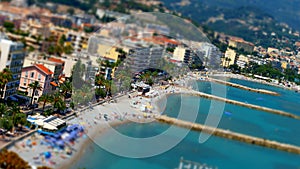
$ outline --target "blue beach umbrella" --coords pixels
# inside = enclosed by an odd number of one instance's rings
[[[51,153],[49,152],[44,152],[44,155],[46,159],[52,158],[51,157]]]

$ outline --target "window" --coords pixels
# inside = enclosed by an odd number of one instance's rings
[[[25,77],[28,77],[28,71],[25,72]]]
[[[38,74],[38,80],[41,80],[41,74]]]
[[[31,72],[31,78],[35,77],[34,76],[34,72]]]

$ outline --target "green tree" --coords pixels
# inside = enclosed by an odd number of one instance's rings
[[[73,88],[77,89],[81,88],[84,83],[83,77],[85,73],[85,66],[86,65],[82,64],[81,59],[80,61],[79,59],[73,67],[71,81],[72,79],[72,84]]]
[[[8,108],[6,104],[2,103],[0,103],[0,118],[4,117],[7,113],[8,112]]]
[[[131,85],[131,78],[130,74],[131,76],[130,72],[129,74],[127,70],[119,70],[121,71],[116,71],[115,74],[115,82],[119,85],[117,86],[119,91],[126,91],[130,89]]]
[[[83,85],[82,88],[78,89],[75,90],[72,97],[73,101],[75,105],[87,105],[91,100],[92,102],[92,99],[94,95],[94,93],[89,86],[85,85]]]
[[[44,94],[46,95],[41,95],[43,96],[39,97],[39,102],[42,102],[43,104],[43,108],[42,109],[44,113],[45,105],[48,103],[52,103],[53,99],[53,96],[49,94]]]
[[[3,27],[9,32],[13,32],[14,28],[14,23],[6,21],[6,22],[3,23]]]
[[[60,91],[63,95],[65,100],[69,94],[70,96],[72,92],[72,83],[68,80],[66,81],[65,82],[61,84],[59,88],[60,88]]]
[[[154,83],[152,78],[151,73],[152,72],[149,71],[145,72],[145,73],[141,75],[141,80],[145,82],[147,84],[152,85]]]
[[[65,40],[66,42],[66,36],[64,35],[62,35],[59,40],[59,44],[58,42],[59,46],[64,46]]]
[[[28,85],[29,87],[32,91],[31,100],[31,104],[33,104],[34,99],[33,99],[35,94],[36,94],[37,91],[41,91],[42,90],[42,86],[40,85],[38,81],[35,81],[33,82]]]
[[[57,92],[53,94],[53,106],[55,109],[55,111],[58,111],[65,110],[66,106],[65,102],[62,100],[60,93],[57,93]]]
[[[1,98],[3,98],[4,92],[4,91],[6,84],[12,80],[12,73],[9,69],[5,68],[1,73],[0,71],[0,94]]]
[[[106,91],[102,88],[98,87],[100,88],[96,88],[95,92],[96,96],[103,98],[106,96]]]
[[[11,120],[12,120],[12,127],[11,129],[13,133],[14,131],[15,126],[19,125],[17,124],[23,125],[27,122],[26,119],[26,115],[22,113],[21,114],[20,108],[16,103],[12,103],[9,107],[8,113],[6,117],[7,118]]]
[[[13,122],[11,117],[7,117],[5,118],[0,118],[0,127],[6,129],[4,130],[8,130],[8,131],[12,129],[13,127]]]
[[[70,45],[66,45],[65,47],[64,45],[63,52],[66,54],[71,54],[73,51],[74,50],[72,46]]]

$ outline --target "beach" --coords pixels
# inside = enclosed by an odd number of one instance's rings
[[[153,96],[149,97],[142,96],[138,96],[136,92],[113,99],[113,100],[87,107],[77,112],[77,115],[72,117],[67,120],[68,125],[78,124],[84,127],[84,134],[80,137],[71,145],[72,153],[71,155],[67,155],[65,151],[54,149],[44,144],[44,137],[36,133],[17,142],[8,149],[17,153],[32,166],[48,166],[52,168],[69,168],[74,161],[78,160],[85,151],[86,147],[94,142],[94,137],[101,137],[101,135],[108,130],[112,130],[113,127],[127,123],[150,123],[155,120],[155,117],[161,114],[165,107],[167,102],[167,95],[174,93],[180,93],[188,91],[188,88],[177,87],[173,85],[169,86],[156,86],[152,88]],[[186,76],[177,80],[175,83],[180,86],[186,86],[196,80],[193,76]],[[226,77],[243,79],[245,80],[249,80],[249,78],[232,74],[228,75],[226,73]],[[49,152],[53,155],[49,159],[45,159],[43,153]],[[29,139],[32,144],[30,146],[26,146]]]
[[[166,104],[166,96],[168,93],[172,93],[176,90],[177,92],[182,89],[172,86],[166,89],[156,86],[154,89],[156,95],[152,97],[148,97],[137,96],[137,93],[133,93],[129,95],[125,95],[115,99],[112,101],[107,101],[99,105],[91,106],[81,111],[77,112],[77,117],[73,116],[66,121],[68,125],[78,124],[84,127],[84,134],[80,137],[71,145],[72,153],[71,155],[67,155],[65,151],[56,149],[49,146],[44,143],[45,141],[44,136],[39,135],[37,132],[30,136],[16,142],[10,147],[7,149],[17,153],[33,167],[42,166],[47,166],[53,168],[67,168],[71,165],[73,161],[77,160],[85,150],[86,147],[93,142],[93,138],[98,137],[107,130],[111,130],[115,126],[127,123],[149,123],[155,120],[155,116],[159,115],[161,111],[160,108],[164,106],[162,103]],[[44,156],[45,152],[51,152],[51,158],[47,159]],[[32,143],[28,146],[28,142]]]

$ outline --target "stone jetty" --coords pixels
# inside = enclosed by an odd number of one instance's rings
[[[300,116],[293,114],[289,113],[279,110],[269,108],[256,105],[251,104],[238,101],[232,100],[225,98],[212,95],[197,91],[183,87],[179,87],[185,90],[176,93],[180,94],[193,96],[206,98],[224,102],[231,104],[232,104],[245,107],[262,111],[287,117],[296,119],[300,120]]]
[[[157,121],[169,124],[176,125],[176,126],[194,130],[197,131],[203,132],[217,136],[246,143],[260,146],[274,149],[284,151],[291,153],[300,154],[300,147],[288,144],[282,143],[275,141],[265,139],[251,136],[234,132],[227,130],[216,128],[211,127],[196,123],[194,123],[173,118],[163,115],[159,116],[157,116],[156,119]]]
[[[214,82],[228,86],[233,86],[231,87],[239,88],[245,90],[247,90],[253,92],[265,94],[277,96],[279,96],[279,93],[263,89],[258,89],[252,88],[238,84],[225,81],[213,78],[209,78],[208,80]]]

